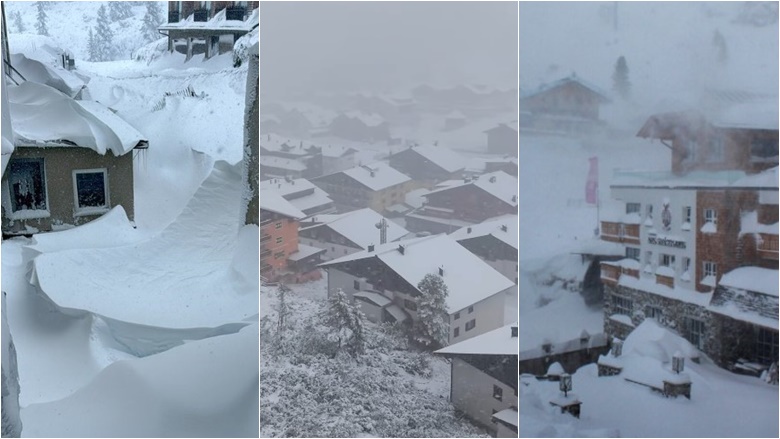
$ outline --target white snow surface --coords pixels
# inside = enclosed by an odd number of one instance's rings
[[[458,311],[513,286],[512,282],[447,235],[442,234],[400,241],[376,246],[373,252],[361,251],[330,261],[322,266],[332,265],[343,262],[375,257],[379,259],[408,282],[416,287],[426,274],[437,274],[440,267],[444,269],[443,279],[448,288],[447,307],[450,313]],[[403,256],[398,250],[400,245],[404,246]]]
[[[44,254],[34,260],[34,279],[40,289],[60,307],[87,311],[123,322],[165,328],[190,328],[217,327],[230,322],[240,322],[257,313],[258,297],[250,288],[239,289],[230,267],[237,244],[241,190],[240,169],[218,162],[213,171],[178,218],[155,238],[137,244],[112,248],[76,249]]]
[[[410,181],[409,177],[386,164],[381,162],[377,162],[367,165],[358,166],[342,171],[346,175],[363,185],[374,191],[377,191]]]
[[[446,347],[435,352],[439,354],[463,354],[486,355],[517,355],[517,337],[511,337],[511,328],[517,328],[517,322],[515,322],[496,329]]]
[[[481,223],[461,228],[451,233],[449,236],[458,241],[483,236],[491,235],[513,248],[518,249],[518,225],[517,215],[506,215],[496,219],[491,219]],[[501,228],[506,226],[506,231]]]
[[[261,198],[265,190],[274,191],[289,201],[293,206],[302,211],[332,203],[332,199],[323,190],[316,186],[308,180],[301,178],[289,181],[279,178],[260,181]],[[313,193],[303,196],[298,196],[299,192],[307,191],[309,190]],[[262,160],[264,161],[271,157],[267,157]]]
[[[376,225],[384,218],[380,214],[369,208],[366,208],[344,213],[324,216],[316,216],[316,220],[323,220],[322,225],[317,225],[312,227],[320,227],[327,226],[354,243],[365,249],[369,244],[379,244],[380,233]],[[391,221],[387,221],[388,228],[386,230],[388,243],[398,239],[409,233],[405,228]],[[300,228],[305,228],[306,224],[302,223]]]
[[[448,172],[455,172],[464,169],[466,165],[465,158],[455,151],[451,149],[441,146],[417,146],[412,149],[425,159],[426,159]]]
[[[296,219],[301,219],[306,217],[306,215],[289,201],[284,198],[276,189],[270,188],[261,191],[262,202],[261,209],[277,213]]]
[[[759,267],[739,267],[723,275],[720,281],[720,285],[737,289],[756,292],[778,297],[780,288],[780,280],[777,269],[770,269]]]
[[[431,191],[430,194],[446,191],[458,187],[472,185],[499,199],[505,203],[515,207],[518,207],[518,179],[510,175],[503,171],[497,171],[477,176],[479,178],[468,182],[451,180],[443,183],[445,187]]]

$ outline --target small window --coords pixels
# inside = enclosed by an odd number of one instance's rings
[[[360,282],[358,280],[354,280],[356,281],[353,281],[353,288],[356,290],[360,290]]]
[[[613,314],[631,315],[633,308],[633,301],[627,298],[615,295],[613,295],[612,298],[613,310]]]
[[[639,203],[626,203],[626,214],[637,213],[639,213],[641,208],[641,204]]]
[[[468,314],[473,313],[474,309],[474,306],[469,306],[468,309],[468,313],[470,313]]]
[[[704,212],[704,219],[705,223],[713,223],[713,225],[717,225],[717,210],[713,209],[705,209]]]
[[[460,317],[460,312],[456,312],[454,315],[454,320],[458,320]]]
[[[465,328],[466,331],[469,331],[475,328],[476,324],[476,320],[474,318],[466,323]]]
[[[460,332],[459,327],[455,327],[453,333],[453,338],[457,338],[458,337]]]
[[[412,311],[417,311],[417,305],[415,301],[407,299],[404,299],[404,307]]]
[[[40,159],[15,159],[10,161],[7,172],[11,202],[11,208],[13,212],[25,210],[48,210],[46,188],[44,161],[41,157]]]
[[[79,170],[73,171],[74,188],[77,213],[98,213],[107,211],[109,207],[108,202],[108,196],[107,173],[106,169],[93,169],[89,170]]]
[[[675,256],[673,255],[665,254],[661,254],[660,257],[659,264],[662,266],[671,267],[669,268],[674,268],[675,262]]]
[[[498,400],[502,402],[503,393],[503,389],[500,387],[494,384],[493,387],[493,397]]]
[[[278,229],[282,228],[283,224],[281,221],[275,223],[275,228]]]
[[[683,223],[690,223],[691,221],[692,210],[691,206],[684,206],[683,208],[682,215]]]
[[[708,261],[704,261],[703,264],[704,277],[711,276],[716,277],[717,275],[717,264],[713,262]]]
[[[646,307],[645,314],[646,318],[652,318],[660,322],[663,316],[663,311],[661,307],[649,305]]]
[[[640,257],[640,250],[639,248],[629,247],[627,246],[625,251],[626,253],[626,257],[629,258],[639,261]]]
[[[283,237],[277,237],[275,242],[278,244],[281,244],[283,241]]]
[[[274,254],[274,259],[279,260],[277,259],[281,259],[285,257],[285,253],[282,251],[283,252],[278,252]]]

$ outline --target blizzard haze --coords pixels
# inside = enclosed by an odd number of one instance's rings
[[[422,83],[447,86],[465,83],[475,83],[504,88],[515,88],[517,75],[517,3],[511,2],[261,2],[261,78],[264,93],[304,93],[308,91],[385,90]]]

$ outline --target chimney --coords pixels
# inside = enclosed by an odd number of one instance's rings
[[[399,244],[398,249],[399,253],[403,255],[405,254],[405,246],[403,244]]]
[[[501,231],[506,232],[508,231],[508,229],[507,225],[501,225]]]
[[[439,276],[444,276],[444,270],[443,266],[440,266],[438,269]]]
[[[471,227],[467,227],[467,234],[470,234],[472,232],[472,228]]]
[[[375,247],[374,244],[370,244],[370,246],[369,244],[367,250],[369,253],[374,251]]]
[[[495,176],[491,176],[489,180],[490,183],[494,183],[496,182],[496,178]]]
[[[516,326],[512,326],[511,329],[511,337],[513,338],[517,338],[518,336],[518,327]]]
[[[517,202],[517,195],[513,195],[512,198],[512,202]]]

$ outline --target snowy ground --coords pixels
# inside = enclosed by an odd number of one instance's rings
[[[285,331],[286,351],[279,353],[274,346],[278,302],[275,287],[261,287],[261,331],[266,342],[261,345],[261,436],[268,437],[477,437],[486,433],[457,416],[448,400],[450,389],[450,367],[446,359],[409,350],[403,337],[370,323],[367,323],[369,347],[364,355],[355,360],[339,356],[335,358],[317,352],[317,337],[320,332],[316,318],[327,302],[327,280],[323,279],[309,284],[287,285],[293,290],[285,295],[295,319]]]
[[[196,437],[258,436],[258,385],[257,266],[249,269],[241,261],[256,253],[258,248],[241,244],[258,242],[257,227],[240,229],[241,167],[246,68],[233,69],[230,53],[205,62],[198,56],[184,64],[184,55],[162,53],[150,63],[130,61],[91,63],[76,59],[78,70],[92,77],[88,87],[92,98],[112,107],[118,114],[149,138],[150,149],[135,154],[135,230],[120,210],[82,228],[48,234],[35,241],[19,237],[2,243],[2,290],[7,293],[9,322],[18,354],[24,436],[31,437]],[[31,258],[36,256],[36,280],[41,289],[30,284]],[[12,51],[31,39],[11,34]],[[183,96],[177,91],[192,89],[197,96]]]

